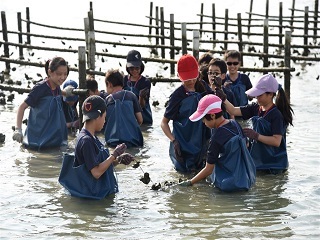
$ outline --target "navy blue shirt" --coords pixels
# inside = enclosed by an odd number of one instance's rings
[[[94,167],[99,165],[98,157],[99,151],[97,144],[95,142],[94,136],[91,135],[87,130],[83,129],[79,132],[77,139],[77,141],[75,149],[75,162],[77,166],[84,164],[85,164],[88,170],[91,171]]]
[[[122,100],[125,93],[124,101],[125,100],[132,101],[133,103],[134,113],[141,112],[142,112],[142,110],[137,97],[136,96],[133,92],[129,91],[122,90],[115,93],[109,95],[106,99],[107,108],[110,105],[115,104],[114,99],[117,100],[117,99]]]
[[[231,80],[232,84],[235,85],[236,85],[240,80],[242,84],[245,85],[246,91],[252,88],[252,84],[248,76],[249,75],[247,75],[243,73],[238,72],[238,78],[234,81]],[[222,84],[224,84],[226,80],[230,80],[229,74],[227,74],[225,79],[222,82]]]
[[[187,98],[191,93],[187,91],[183,85],[182,85],[175,89],[174,91],[170,96],[168,101],[164,115],[167,119],[174,120],[175,120],[177,116],[179,113],[180,103],[181,103],[183,99]],[[205,86],[206,92],[202,93],[203,96],[202,97],[206,95],[206,94],[213,93],[212,90],[207,83],[206,83],[202,80],[203,85]]]
[[[137,81],[132,81],[128,79],[129,75],[126,75],[124,78],[124,89],[132,91],[133,90],[131,88],[135,87],[138,91],[138,92],[135,93],[138,98],[139,96],[139,92],[141,90],[145,88],[147,88],[151,90],[151,83],[149,79],[143,76]]]
[[[61,91],[60,87],[58,87],[54,90],[51,90],[50,86],[48,85],[47,80],[43,80],[35,85],[32,89],[25,100],[25,102],[29,105],[27,106],[33,107],[37,106],[38,103],[41,98],[48,96],[56,96],[61,95]]]
[[[245,120],[249,119],[254,116],[258,116],[262,117],[266,114],[264,118],[266,121],[270,122],[271,126],[271,132],[275,135],[283,135],[285,132],[286,127],[284,121],[283,117],[281,113],[275,105],[273,106],[274,110],[270,111],[271,110],[270,108],[267,115],[266,111],[260,111],[260,105],[255,102],[241,107],[240,108],[242,114],[242,118]]]
[[[241,134],[243,135],[242,129],[239,123],[234,120],[230,120],[227,124],[223,125],[224,128],[220,127],[216,129],[212,129],[212,134],[210,139],[208,148],[207,153],[207,163],[211,164],[215,164],[219,161],[219,157],[220,153],[223,153],[223,148],[224,144],[230,140],[231,138],[235,136],[235,134],[238,135],[238,130],[237,128],[231,121],[238,125],[239,129],[241,129]],[[230,131],[226,130],[225,128],[226,128],[230,130]],[[231,130],[234,134],[230,133]]]

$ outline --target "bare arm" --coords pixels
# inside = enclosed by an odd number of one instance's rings
[[[212,174],[214,168],[214,164],[212,164],[206,163],[205,167],[195,176],[191,179],[191,184],[194,184],[204,179],[210,175]]]
[[[141,112],[137,112],[136,114],[135,112],[135,116],[139,125],[141,125],[143,123],[143,119],[142,114]]]
[[[267,145],[278,147],[280,146],[282,138],[282,135],[278,135],[268,136],[260,135],[259,133],[258,140],[259,141]]]
[[[25,109],[29,107],[27,103],[23,102],[19,107],[17,112],[16,123],[16,128],[20,128],[21,130],[22,126],[22,120],[24,115]]]
[[[176,138],[173,135],[169,126],[169,121],[171,120],[165,117],[164,116],[161,122],[161,127],[166,136],[168,137],[170,141],[172,141]]]
[[[146,101],[144,97],[139,96],[139,103],[142,109],[143,108],[144,108],[146,104]]]
[[[227,100],[225,100],[224,103],[226,107],[227,112],[231,115],[238,116],[242,116],[242,114],[240,108],[241,107],[234,107],[233,104],[232,104]]]
[[[117,165],[118,163],[116,159],[113,155],[110,155],[108,158],[97,166],[91,169],[91,174],[95,177],[93,178],[99,179],[104,172],[109,168],[111,164]]]

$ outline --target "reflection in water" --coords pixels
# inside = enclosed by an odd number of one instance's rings
[[[294,234],[286,222],[291,219],[290,214],[283,209],[289,205],[290,201],[282,196],[287,180],[287,175],[282,176],[260,175],[258,173],[256,186],[247,192],[227,193],[222,192],[207,183],[198,184],[190,188],[178,187],[171,192],[172,195],[168,201],[169,211],[171,215],[169,218],[172,225],[173,229],[185,229],[180,233],[186,236],[192,236],[206,239],[211,238],[215,239],[227,237],[230,238],[238,238],[245,237],[250,238],[281,239],[289,237]]]

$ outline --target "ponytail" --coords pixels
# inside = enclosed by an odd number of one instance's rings
[[[275,103],[277,107],[282,114],[285,122],[288,127],[289,124],[293,126],[292,120],[293,122],[293,116],[294,112],[288,100],[283,88],[282,88],[280,84],[279,83],[278,93],[276,96],[276,98]]]

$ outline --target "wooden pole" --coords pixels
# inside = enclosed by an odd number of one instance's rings
[[[156,37],[157,35],[156,40],[156,45],[159,45],[159,10],[157,5],[156,7]]]
[[[79,88],[82,89],[86,89],[86,50],[84,46],[79,46],[78,49],[78,59],[79,57],[78,63],[79,81]],[[81,96],[80,94],[79,99],[79,111],[80,125],[80,129],[81,129],[83,125],[82,122],[83,116],[82,109],[82,105],[86,97],[87,96]]]
[[[317,26],[318,22],[319,6],[319,1],[317,0],[315,0],[314,18],[314,43],[318,42],[317,41],[317,37],[316,39],[317,33]]]
[[[290,68],[291,47],[291,33],[290,31],[286,31],[285,33],[285,37],[284,54],[284,65],[289,68]],[[290,73],[289,71],[285,71],[284,74],[284,89],[288,99],[288,100],[290,104]]]
[[[309,7],[307,6],[305,7],[304,18],[304,38],[303,36],[304,42],[304,47],[305,45],[302,55],[304,56],[308,56],[308,25],[309,21],[308,19],[309,15],[308,17]]]
[[[153,34],[152,33],[152,27],[153,13],[153,2],[150,2],[150,11],[149,26],[150,26],[149,29],[149,35]]]
[[[229,19],[228,14],[228,9],[225,9],[225,24],[224,35],[224,39],[225,41],[228,40],[228,17]],[[224,44],[224,50],[227,50],[228,48],[228,44],[226,41]]]
[[[22,27],[21,12],[18,12],[17,14],[18,30],[19,34],[18,32],[18,40],[20,45],[21,43],[21,46],[19,48],[19,59],[23,60],[24,59],[23,54],[23,50],[22,43],[23,45],[22,38]]]
[[[7,44],[8,40],[8,37],[7,24],[5,11],[1,11],[1,13],[2,29],[4,44],[4,56],[8,58],[9,58],[9,45]],[[10,72],[10,64],[9,62],[5,62],[6,69],[4,71],[5,74],[9,74]]]
[[[199,51],[200,39],[200,35],[199,30],[193,30],[193,55],[198,61],[199,57]]]
[[[268,19],[269,17],[269,0],[266,0],[266,11],[265,18]]]
[[[283,36],[282,38],[283,30],[283,6],[281,1],[279,4],[279,45],[282,45],[282,40]],[[278,54],[281,54],[282,50],[282,48],[283,47],[279,46],[279,50]]]
[[[89,7],[89,11],[93,11],[93,4],[91,0],[90,2],[89,5],[90,3]]]
[[[201,3],[200,18],[200,29],[199,27],[200,33],[200,38],[202,35],[203,21],[203,13],[204,5],[205,4]]]
[[[27,36],[27,44],[31,44],[31,35],[28,35],[31,33],[30,28],[30,14],[29,7],[26,7],[26,21],[27,19],[26,23],[26,27],[27,33],[29,33]]]
[[[244,63],[243,62],[243,46],[242,39],[243,41],[242,36],[242,26],[241,21],[242,23],[241,17],[241,13],[239,13],[237,14],[238,30],[238,38],[239,42],[238,44],[239,52],[241,53],[241,57],[240,62],[241,60],[241,65],[242,67]]]
[[[268,65],[268,45],[269,47],[268,38],[268,30],[269,28],[268,19],[264,19],[263,30],[264,28],[263,37],[263,53],[266,54],[263,59],[263,67],[268,67],[269,63]],[[267,74],[267,72],[264,72],[264,74]]]
[[[84,27],[85,37],[86,49],[90,48],[89,47],[89,40],[88,36],[89,28],[89,20],[88,18],[84,18]]]
[[[175,33],[174,28],[174,14],[170,14],[170,59],[174,60],[175,56],[175,50],[174,46],[175,44],[174,40],[175,36],[174,31]],[[173,63],[171,63],[170,66],[171,71],[171,75],[174,75],[175,71],[175,64]]]
[[[88,55],[89,69],[94,70],[95,70],[95,56],[96,54],[95,39],[94,24],[93,11],[89,11],[88,14],[89,23],[88,40]]]
[[[161,45],[164,46],[165,44],[165,38],[164,23],[165,19],[164,21],[164,11],[163,7],[160,7],[160,11],[161,27]],[[162,58],[165,58],[165,48],[161,48],[161,54]]]
[[[253,0],[251,0],[250,3],[249,15],[248,22],[248,33],[249,35],[248,36],[250,37],[250,29],[252,16],[253,2]]]
[[[294,30],[293,25],[294,21],[294,17],[295,5],[295,0],[292,0],[291,16],[290,27],[291,25],[291,29],[292,33]]]
[[[182,39],[182,55],[187,54],[187,36],[186,23],[181,23],[181,27]]]
[[[216,20],[215,9],[215,5],[216,4],[212,3],[212,28],[213,32],[212,39],[215,40],[216,38]],[[213,49],[215,49],[216,45],[215,41],[214,43],[213,41]]]

